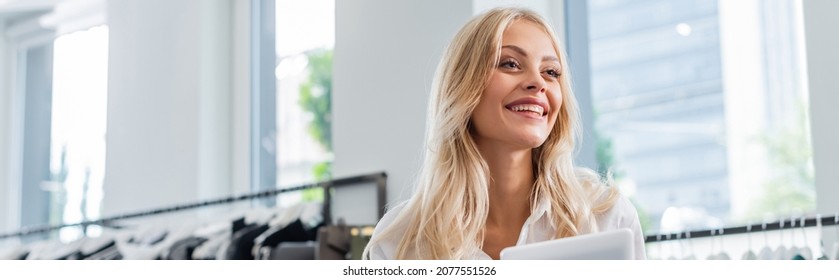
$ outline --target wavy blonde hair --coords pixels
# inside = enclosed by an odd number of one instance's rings
[[[436,72],[429,106],[426,136],[427,148],[416,191],[390,226],[372,238],[364,255],[367,256],[370,248],[387,237],[404,232],[395,255],[396,259],[461,259],[469,257],[468,245],[482,246],[484,229],[489,209],[489,168],[479,152],[470,128],[471,117],[500,57],[502,34],[511,24],[519,20],[526,20],[540,25],[551,38],[563,71],[559,79],[562,98],[558,119],[544,143],[532,151],[535,180],[531,206],[535,208],[537,198],[548,199],[551,205],[550,218],[556,230],[555,238],[573,236],[588,231],[597,231],[595,215],[611,208],[617,196],[613,188],[601,187],[607,185],[593,170],[582,168],[575,168],[573,164],[574,148],[580,134],[579,113],[577,103],[571,90],[571,82],[566,57],[560,48],[555,34],[548,23],[535,12],[519,8],[496,8],[488,11],[470,20],[457,34],[446,50]]]

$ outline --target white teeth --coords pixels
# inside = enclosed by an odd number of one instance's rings
[[[541,116],[543,114],[544,110],[541,106],[529,104],[524,104],[520,105],[516,105],[511,107],[510,109],[514,111],[527,111],[535,113]]]

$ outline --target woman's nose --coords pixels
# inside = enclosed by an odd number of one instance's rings
[[[542,77],[540,72],[537,70],[531,70],[527,75],[527,80],[525,80],[523,84],[524,88],[528,91],[545,92],[546,88],[546,83]]]

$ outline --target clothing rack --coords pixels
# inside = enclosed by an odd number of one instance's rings
[[[743,226],[714,229],[693,231],[688,231],[676,233],[655,234],[645,236],[645,243],[660,242],[693,238],[717,236],[750,233],[766,231],[782,230],[806,227],[839,225],[839,215],[831,215],[827,216],[817,215],[817,217],[806,218],[798,217],[787,219],[781,219],[777,221],[769,223],[752,224]],[[802,219],[804,220],[802,225]]]
[[[370,182],[376,183],[378,215],[379,218],[383,217],[386,197],[386,182],[387,176],[385,172],[369,174],[337,179],[280,189],[275,189],[235,196],[192,203],[114,216],[95,220],[69,224],[36,226],[23,228],[22,230],[12,233],[0,234],[0,239],[25,236],[55,231],[67,227],[87,227],[92,225],[96,225],[108,227],[114,227],[116,221],[128,219],[144,217],[187,210],[204,207],[231,203],[261,198],[272,197],[284,193],[316,188],[324,188],[324,201],[323,210],[324,220],[331,224],[331,212],[330,202],[332,197],[330,191],[332,188]]]

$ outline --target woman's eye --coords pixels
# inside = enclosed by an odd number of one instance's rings
[[[554,77],[552,78],[557,78],[562,74],[558,71],[553,69],[550,69],[545,71],[545,73],[549,76]]]
[[[503,62],[499,63],[499,67],[511,69],[517,69],[519,68],[519,64],[517,62],[510,60],[506,61],[501,61]]]

